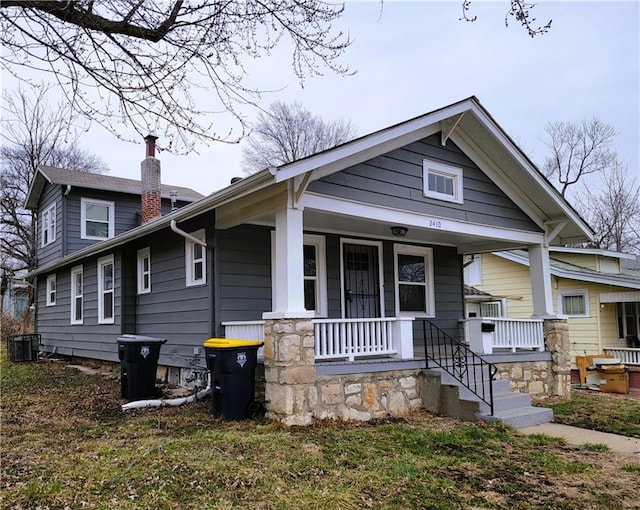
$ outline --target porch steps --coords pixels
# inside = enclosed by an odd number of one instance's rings
[[[491,415],[489,406],[483,402],[471,391],[449,374],[438,369],[428,369],[423,371],[423,381],[422,396],[424,405],[427,411],[472,421],[481,420],[490,423],[500,422],[515,428],[522,428],[550,422],[554,418],[552,409],[532,407],[531,398],[529,394],[510,391],[510,381],[506,379],[492,380],[494,401],[494,414]]]

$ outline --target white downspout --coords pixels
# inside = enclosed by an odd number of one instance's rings
[[[171,220],[170,225],[171,230],[176,233],[185,238],[206,248],[207,246],[206,242],[193,236],[190,234],[182,230],[177,227],[176,220]]]

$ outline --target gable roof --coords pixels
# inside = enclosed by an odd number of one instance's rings
[[[42,192],[47,182],[51,184],[69,185],[69,186],[139,195],[141,194],[141,181],[132,179],[66,169],[48,166],[40,166],[34,177],[25,202],[25,209],[36,209]],[[204,196],[190,188],[161,184],[161,197],[170,198],[172,192],[177,193],[176,199],[180,201],[193,202],[200,199]]]
[[[549,232],[561,230],[559,235],[548,241],[558,243],[583,242],[594,234],[586,223],[497,124],[474,96],[464,100],[288,164],[259,171],[186,206],[112,238],[90,246],[33,271],[30,276],[46,272],[55,268],[110,249],[169,226],[172,221],[183,222],[224,205],[233,206],[236,201],[266,188],[290,179],[297,183],[296,196],[302,196],[309,182],[440,132],[444,143],[450,138],[515,202],[543,229]],[[33,185],[30,196],[36,193]],[[558,229],[560,224],[565,224],[564,229]]]
[[[440,132],[443,146],[449,138],[460,147],[467,156],[501,188],[503,192],[537,223],[540,228],[554,235],[547,242],[558,244],[569,244],[592,239],[593,231],[573,207],[569,204],[498,124],[474,95],[458,102],[293,162],[269,169],[277,182],[311,173],[310,180],[318,179]]]
[[[550,258],[550,271],[553,276],[574,280],[600,284],[631,288],[640,290],[640,271],[636,270],[624,269],[622,273],[618,274],[606,273],[598,271],[555,259]],[[529,259],[528,252],[521,250],[514,250],[506,252],[494,252],[493,254],[500,257],[529,267]]]

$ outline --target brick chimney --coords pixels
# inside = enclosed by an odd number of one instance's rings
[[[141,181],[142,185],[141,206],[142,223],[145,223],[161,215],[161,198],[160,189],[161,185],[160,178],[160,162],[155,156],[155,144],[157,137],[149,135],[144,138],[146,145],[146,157],[141,163]]]

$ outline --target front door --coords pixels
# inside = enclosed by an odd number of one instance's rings
[[[342,245],[342,269],[343,317],[348,318],[369,318],[382,316],[379,244],[364,244],[345,242]]]

